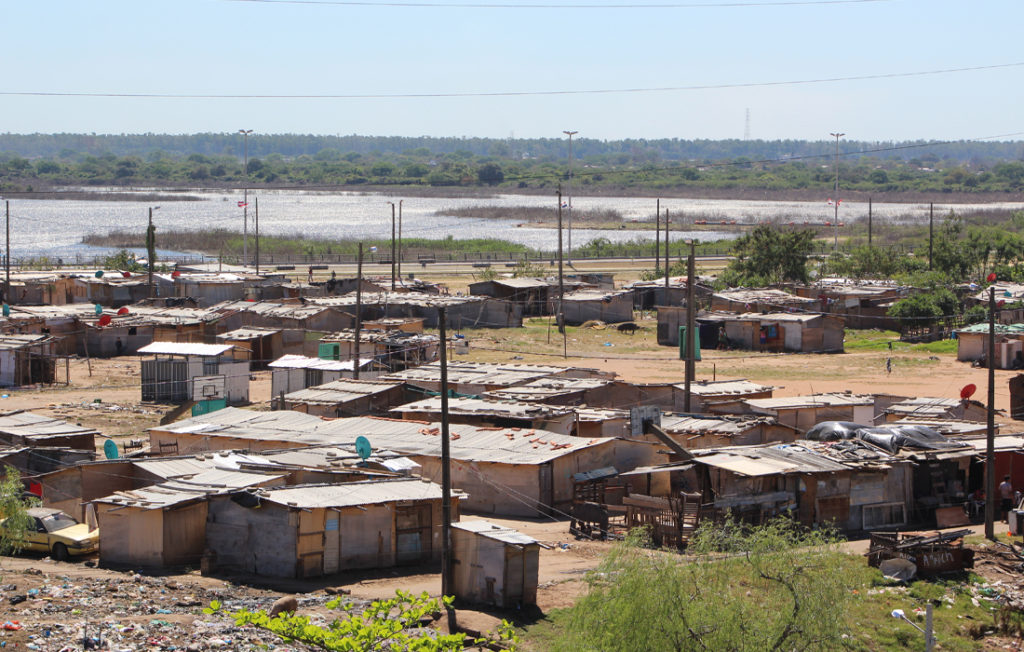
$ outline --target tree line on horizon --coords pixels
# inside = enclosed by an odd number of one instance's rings
[[[567,142],[559,139],[482,139],[283,135],[249,136],[247,174],[239,134],[156,135],[0,134],[0,191],[11,193],[45,190],[65,185],[229,187],[327,187],[373,185],[492,187],[514,189],[549,189],[568,181]],[[817,190],[827,194],[835,173],[828,143],[801,141],[683,141],[678,139],[603,141],[582,139],[574,144],[573,185],[581,188],[675,190],[698,188],[754,191]],[[840,149],[839,172],[842,190],[878,193],[936,192],[943,193],[1014,193],[1024,190],[1024,143],[879,144],[849,141]]]

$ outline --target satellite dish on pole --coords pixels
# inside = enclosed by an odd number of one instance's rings
[[[975,384],[968,384],[961,389],[960,395],[961,399],[966,400],[968,399],[976,392],[977,388]]]
[[[119,453],[117,445],[113,440],[109,439],[104,443],[104,452],[106,459],[119,459]]]
[[[372,453],[372,448],[367,438],[363,436],[359,436],[355,442],[356,453],[365,461]]]

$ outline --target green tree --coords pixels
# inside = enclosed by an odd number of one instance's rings
[[[156,270],[156,258],[155,225],[150,221],[147,227],[145,243],[146,242],[148,270]]]
[[[730,520],[718,525],[709,521],[700,527],[688,549],[688,558],[646,548],[643,540],[633,535],[609,554],[596,572],[588,576],[589,592],[571,609],[569,623],[556,646],[560,650],[609,652],[643,650],[723,650],[740,651],[834,649],[841,647],[846,605],[853,595],[842,573],[837,571],[843,555],[836,547],[837,537],[829,530],[810,531],[781,516],[760,527],[749,527]]]
[[[24,537],[33,523],[33,519],[27,512],[28,505],[22,498],[24,491],[19,472],[9,465],[4,467],[4,474],[0,481],[0,520],[3,520],[3,526],[0,530],[0,556],[13,554],[19,552],[24,546]]]
[[[736,240],[733,248],[735,256],[722,275],[722,280],[731,286],[760,286],[789,281],[804,282],[808,281],[807,259],[813,250],[814,232],[808,229],[800,230],[784,230],[768,225],[759,225],[750,232]]]
[[[898,320],[903,327],[923,327],[932,325],[940,321],[944,318],[954,316],[960,312],[960,305],[955,295],[948,289],[944,287],[937,287],[931,291],[919,293],[897,302],[888,310],[888,315]]]
[[[481,183],[485,183],[489,185],[495,185],[504,181],[504,173],[502,168],[498,163],[490,162],[484,164],[478,169],[477,174],[478,179]]]
[[[453,598],[433,599],[425,592],[419,596],[398,590],[394,599],[373,601],[362,613],[356,613],[354,604],[337,598],[327,603],[327,609],[340,610],[344,613],[326,626],[315,625],[308,617],[284,613],[272,619],[265,611],[252,612],[243,609],[231,615],[238,626],[252,625],[273,633],[287,641],[298,641],[326,650],[336,650],[350,652],[368,652],[372,650],[435,652],[464,650],[466,646],[495,642],[512,651],[516,649],[517,640],[510,624],[504,621],[493,641],[486,639],[470,639],[461,633],[445,634],[421,627],[420,620],[451,606]],[[211,614],[220,613],[221,603],[214,602],[204,612]]]

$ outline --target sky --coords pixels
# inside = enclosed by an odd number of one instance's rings
[[[344,2],[327,0],[37,0],[5,4],[0,93],[0,133],[167,133],[234,132],[245,127],[259,133],[354,134],[375,136],[562,137],[562,130],[578,130],[578,138],[734,138],[823,140],[835,131],[861,141],[1024,139],[1024,49],[1018,44],[1024,8],[1020,0],[851,0],[796,3],[774,0],[679,2],[656,0],[429,0]],[[986,69],[908,76],[848,79],[964,68]],[[817,83],[786,83],[837,78],[846,80]],[[463,95],[451,97],[409,97],[424,94]]]

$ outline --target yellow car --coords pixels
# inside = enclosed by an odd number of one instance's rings
[[[27,510],[28,515],[34,520],[25,535],[24,550],[48,553],[56,560],[65,561],[71,556],[78,556],[92,554],[98,550],[99,542],[99,530],[95,529],[90,531],[88,525],[78,522],[70,516],[59,510],[48,508],[35,507]],[[0,522],[0,528],[4,523]]]

